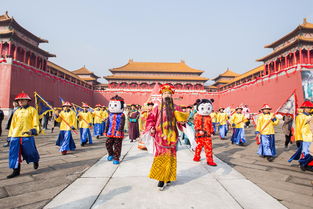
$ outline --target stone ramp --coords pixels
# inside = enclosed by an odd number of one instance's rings
[[[144,209],[171,209],[176,208],[185,209],[206,209],[210,208],[219,209],[247,208],[252,209],[277,209],[285,207],[261,189],[235,170],[223,162],[215,158],[218,165],[217,167],[210,167],[205,164],[205,160],[200,163],[192,162],[193,154],[187,148],[183,147],[177,152],[178,166],[177,181],[163,191],[157,189],[157,182],[147,177],[153,159],[152,155],[144,151],[138,150],[136,145],[125,141],[123,147],[122,156],[123,160],[121,164],[117,166],[107,161],[105,156],[101,159],[74,182],[54,198],[45,208],[85,208]]]

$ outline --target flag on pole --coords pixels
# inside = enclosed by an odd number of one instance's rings
[[[81,111],[83,111],[83,108],[78,105],[77,105],[73,103],[72,103],[74,110],[76,114],[76,115]]]
[[[83,102],[82,101],[82,105],[85,106],[83,105],[88,106],[88,111],[90,112],[94,112],[94,109],[87,104]]]
[[[38,112],[39,117],[40,119],[43,118],[44,115],[49,112],[53,112],[53,110],[50,104],[45,100],[36,92],[34,92],[35,101],[35,105]]]
[[[59,100],[60,99],[62,106],[65,102],[65,100],[59,96]]]
[[[278,108],[277,114],[286,115],[294,116],[293,117],[294,119],[296,114],[297,108],[297,104],[296,93],[294,90],[293,93],[291,95],[279,109]]]

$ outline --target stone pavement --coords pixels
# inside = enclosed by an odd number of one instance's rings
[[[6,179],[6,176],[13,172],[8,167],[8,148],[3,148],[2,146],[5,141],[7,132],[4,133],[0,141],[0,209],[13,208],[34,209],[41,208],[45,205],[56,195],[70,184],[85,171],[97,162],[102,157],[106,154],[106,151],[103,138],[99,139],[93,138],[94,144],[84,147],[80,147],[79,136],[74,134],[73,135],[77,148],[77,150],[63,157],[58,151],[58,147],[54,145],[59,131],[58,129],[53,133],[51,135],[51,130],[47,130],[45,135],[40,135],[36,137],[36,144],[41,157],[40,162],[39,170],[34,170],[32,164],[27,165],[25,161],[23,161],[20,176],[12,179]]]
[[[104,157],[88,170],[72,184],[55,197],[49,204],[44,207],[47,209],[76,208],[94,208],[135,209],[139,208],[146,209],[170,209],[174,208],[189,209],[205,209],[210,208],[219,209],[248,208],[252,209],[285,208],[282,204],[248,180],[238,172],[220,160],[216,159],[218,167],[211,167],[205,164],[204,160],[200,163],[192,161],[193,153],[185,147],[181,147],[177,154],[178,164],[178,174],[177,181],[163,191],[157,189],[157,181],[147,178],[152,161],[153,156],[145,151],[138,150],[136,145],[125,141],[122,156],[123,159],[121,165],[114,165]]]
[[[7,168],[7,154],[8,148],[3,148],[6,131],[0,139],[0,208],[42,208],[53,198],[84,173],[88,169],[102,158],[106,153],[103,139],[98,140],[94,138],[94,144],[83,148],[79,146],[78,135],[73,135],[78,149],[70,155],[64,156],[59,154],[58,149],[55,145],[55,141],[57,137],[58,129],[52,135],[49,131],[44,135],[36,136],[36,143],[41,156],[40,166],[38,170],[33,170],[32,165],[27,165],[24,161],[22,164],[22,172],[21,176],[13,179],[6,179],[6,176],[12,171]],[[215,155],[234,168],[249,180],[257,185],[288,208],[296,209],[301,208],[307,209],[312,207],[312,189],[311,182],[313,179],[312,172],[304,172],[300,170],[296,162],[290,163],[287,162],[288,158],[292,155],[295,149],[295,145],[292,145],[288,151],[284,151],[283,146],[284,137],[278,126],[276,137],[278,152],[278,157],[271,163],[256,155],[257,146],[253,140],[254,136],[254,129],[250,127],[247,131],[248,146],[244,147],[240,147],[230,144],[229,140],[221,141],[215,136],[213,142]],[[141,189],[150,194],[156,186],[156,182],[149,180],[146,176],[150,167],[150,162],[147,161],[146,170],[141,172],[142,177],[144,176]],[[179,172],[180,177],[184,184],[178,183],[167,191],[171,191],[179,186],[187,186],[189,181],[201,184],[199,178],[193,180],[189,180],[181,175],[186,172]],[[111,191],[107,197],[112,198],[117,194],[130,190],[129,186],[123,189]],[[131,198],[141,202],[147,200],[140,197],[140,192]],[[186,187],[186,190],[201,196],[198,192]],[[190,192],[184,192],[189,197],[180,198],[184,200],[190,198]],[[136,157],[140,156],[140,161],[146,158],[138,154]],[[193,172],[187,167],[186,167],[187,172]],[[138,170],[128,172],[134,173]],[[126,157],[124,163],[127,164]],[[147,191],[145,185],[149,187]],[[175,199],[177,202],[181,199]],[[110,163],[110,168],[113,168]],[[161,201],[162,196],[159,197]]]
[[[273,162],[268,162],[266,159],[258,157],[257,153],[257,146],[254,139],[255,137],[253,128],[246,129],[246,139],[248,139],[248,146],[242,147],[231,144],[229,140],[222,141],[215,136],[213,141],[214,149],[214,154],[220,159],[233,167],[251,181],[256,184],[265,191],[278,200],[288,208],[297,209],[309,209],[313,208],[313,192],[311,182],[313,179],[313,172],[307,171],[303,172],[299,167],[297,162],[288,163],[287,161],[294,153],[296,149],[296,144],[290,145],[288,151],[284,151],[284,144],[285,138],[281,130],[281,126],[276,127],[276,145],[278,156]]]

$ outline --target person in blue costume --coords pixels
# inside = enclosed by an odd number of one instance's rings
[[[101,116],[102,114],[103,120],[101,124],[101,132],[103,136],[103,134],[105,129],[105,125],[108,115],[108,111],[106,109],[105,105],[102,105],[101,109],[102,113]]]
[[[224,112],[225,108],[221,107],[220,109],[219,107],[219,113],[218,111],[216,118],[217,116],[217,122],[219,126],[219,134],[221,139],[224,140],[226,138],[228,131],[228,121],[229,117],[227,113]]]
[[[13,173],[6,177],[9,178],[13,178],[20,175],[20,171],[21,167],[20,164],[24,159],[27,163],[33,162],[34,169],[38,169],[39,165],[39,161],[40,157],[36,147],[35,142],[34,136],[39,133],[39,118],[37,110],[33,107],[29,105],[31,98],[24,92],[17,95],[15,99],[19,104],[19,108],[14,112],[10,126],[8,137],[10,137],[9,162],[9,168],[13,169]]]
[[[76,148],[76,146],[72,136],[72,132],[70,131],[77,129],[77,123],[76,116],[75,112],[71,109],[71,105],[70,102],[66,102],[62,105],[63,109],[60,113],[56,112],[55,113],[55,120],[60,123],[60,132],[58,138],[56,142],[56,145],[60,147],[59,151],[63,154],[61,155],[66,155],[68,151],[74,151]]]
[[[91,112],[88,111],[89,106],[87,104],[83,104],[82,109],[84,110],[78,113],[77,118],[79,122],[80,136],[81,142],[81,146],[85,146],[89,141],[89,144],[92,144],[92,138],[91,134],[90,129],[92,126],[93,118]]]
[[[256,133],[260,138],[260,142],[257,154],[262,157],[268,158],[266,159],[270,162],[272,162],[273,161],[277,153],[276,154],[275,137],[275,133],[274,126],[278,125],[279,121],[273,113],[270,113],[271,108],[272,109],[269,105],[265,104],[264,104],[262,108],[261,107],[262,113],[258,118],[256,124]]]
[[[218,113],[213,110],[212,111],[210,115],[212,120],[213,130],[213,132],[214,130],[213,135],[216,135],[218,131],[217,115]]]
[[[93,114],[94,122],[93,121],[94,125],[94,137],[95,135],[98,140],[100,136],[103,136],[103,131],[104,131],[102,127],[103,127],[104,117],[104,112],[101,110],[102,106],[101,104],[97,104],[95,107]]]
[[[106,142],[106,146],[108,153],[107,161],[112,161],[113,159],[113,164],[120,164],[120,158],[122,147],[122,143],[124,136],[125,116],[123,112],[124,106],[124,99],[117,95],[110,99],[109,105],[108,107],[109,111],[109,115],[108,120],[107,120],[105,129],[104,134],[107,138]]]
[[[234,144],[242,146],[246,143],[244,129],[245,123],[248,119],[246,118],[244,114],[242,114],[243,107],[238,107],[234,110],[237,111],[231,116],[230,121],[231,126],[232,124],[233,130],[233,134],[231,138],[232,145],[233,144]]]
[[[313,119],[311,114],[313,107],[313,103],[310,101],[306,101],[301,105],[301,109],[303,109],[303,112],[297,115],[295,123],[295,139],[297,143],[299,146],[296,152],[289,160],[290,163],[293,160],[299,160],[301,170],[306,170],[307,165],[312,161],[310,156],[309,149],[310,146],[312,142],[313,133],[312,132],[310,124]]]

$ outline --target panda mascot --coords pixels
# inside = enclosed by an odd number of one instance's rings
[[[205,151],[207,162],[207,164],[211,166],[216,166],[217,164],[213,161],[212,144],[212,140],[211,136],[214,132],[210,115],[213,109],[213,105],[211,104],[215,101],[212,99],[198,99],[196,103],[197,114],[195,116],[194,122],[195,134],[195,138],[197,145],[195,149],[194,159],[193,160],[198,162],[201,158],[200,155],[203,148],[203,146]]]
[[[110,99],[108,107],[109,113],[104,132],[104,135],[107,137],[106,146],[108,153],[108,155],[107,160],[112,161],[113,159],[113,164],[119,164],[120,162],[120,158],[122,146],[122,141],[124,137],[125,116],[123,112],[124,106],[124,99],[117,95]]]

